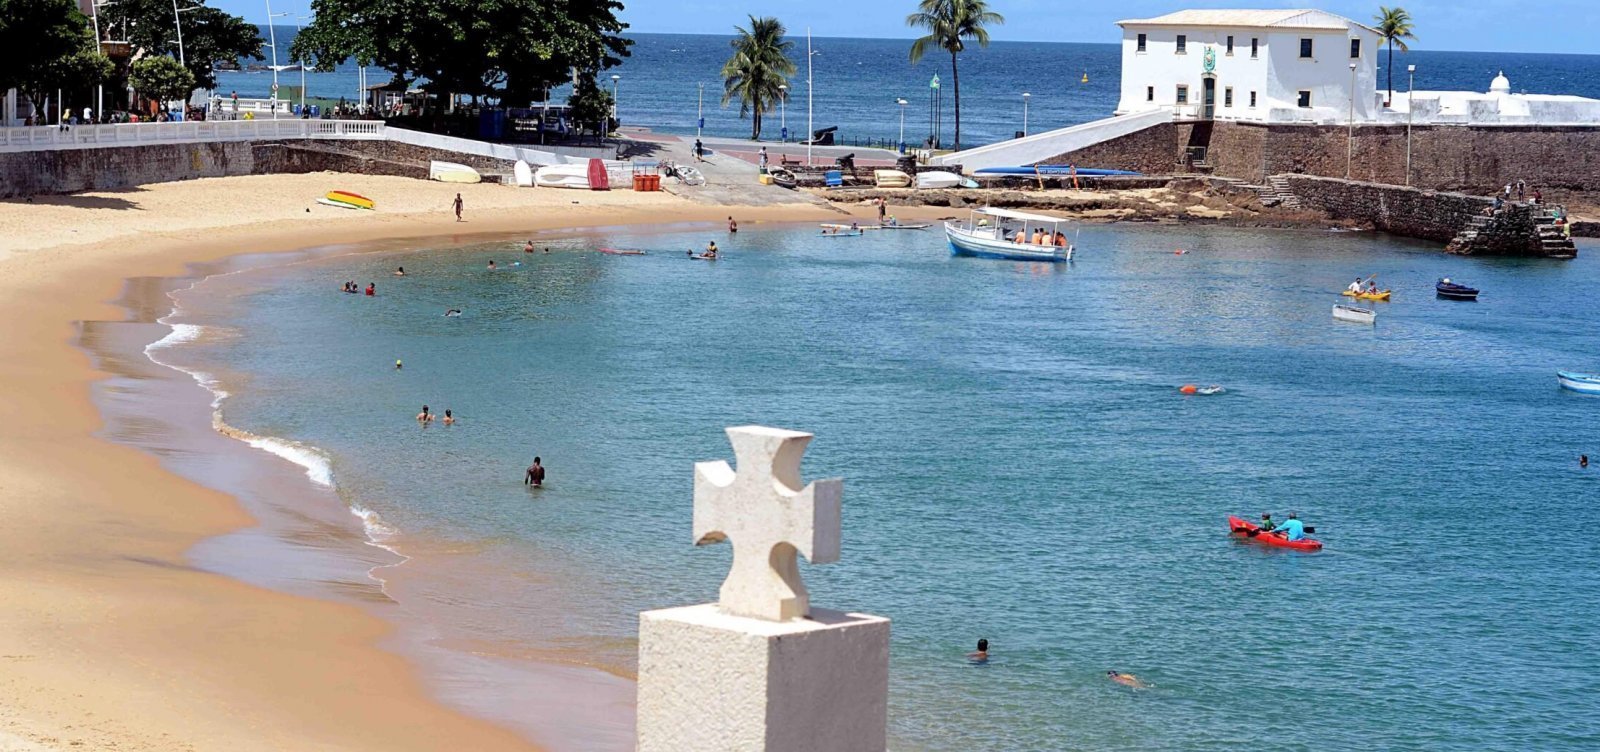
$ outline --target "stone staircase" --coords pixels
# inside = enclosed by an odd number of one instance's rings
[[[1562,207],[1552,207],[1541,205],[1536,208],[1534,215],[1534,225],[1537,232],[1543,255],[1550,258],[1576,258],[1576,247],[1570,237],[1570,233],[1562,228],[1570,225],[1571,220]],[[1557,225],[1557,217],[1565,217],[1567,225]]]
[[[1549,258],[1575,258],[1576,247],[1557,219],[1568,216],[1564,208],[1557,205],[1512,203],[1489,215],[1474,215],[1445,248],[1448,254],[1471,255],[1486,253],[1537,256]]]
[[[1287,178],[1277,175],[1267,177],[1265,185],[1254,186],[1264,206],[1296,210],[1302,209],[1303,205],[1297,196],[1292,191]]]

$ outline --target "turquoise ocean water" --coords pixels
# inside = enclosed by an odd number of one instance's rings
[[[1600,459],[1600,400],[1557,390],[1556,368],[1600,370],[1600,256],[1589,246],[1575,262],[1447,258],[1430,246],[1372,234],[1126,226],[1084,227],[1079,261],[1055,266],[951,258],[935,230],[819,240],[810,226],[604,231],[592,236],[540,238],[552,253],[521,254],[520,239],[428,250],[349,255],[233,276],[227,289],[226,339],[195,344],[191,355],[233,378],[223,410],[229,424],[324,452],[342,500],[378,513],[396,550],[416,555],[390,592],[431,612],[441,631],[512,656],[568,651],[627,672],[638,610],[713,600],[727,565],[729,547],[691,547],[692,462],[733,457],[721,429],[753,422],[814,432],[805,477],[845,477],[844,544],[839,564],[803,568],[816,605],[882,614],[894,619],[891,724],[897,750],[1147,749],[1593,749],[1600,745],[1599,596],[1600,466],[1578,470],[1581,451]],[[1314,556],[1264,549],[1228,538],[1225,517],[1299,511],[1328,546]],[[1334,290],[1370,273],[1397,292],[1372,328],[1333,322]],[[1430,285],[1446,274],[1485,289],[1479,303],[1436,301]],[[419,428],[412,418],[423,404],[459,415],[460,425]],[[521,471],[537,453],[550,469],[547,489],[526,491]],[[715,264],[686,261],[682,252],[715,238],[727,256]],[[1107,668],[1134,673],[1155,686],[1137,693],[1106,681]],[[973,667],[962,658],[980,636],[990,640],[995,660]],[[1217,397],[1181,397],[1182,383],[1225,385]],[[338,293],[347,279],[378,285],[375,299]],[[600,246],[649,249],[642,258],[599,255]],[[196,311],[207,307],[207,283],[181,299]]]

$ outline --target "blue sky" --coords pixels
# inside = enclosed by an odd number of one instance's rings
[[[1007,23],[992,34],[998,40],[1112,42],[1119,38],[1113,22],[1125,18],[1149,17],[1188,7],[1257,8],[1320,8],[1361,21],[1369,20],[1380,4],[1398,4],[1412,12],[1419,38],[1413,48],[1435,50],[1600,53],[1593,31],[1600,20],[1600,0],[1197,0],[990,0],[992,8],[1006,16]],[[793,32],[802,32],[809,25],[817,36],[911,37],[902,20],[915,7],[915,0],[626,0],[622,18],[637,32],[728,33],[749,14],[778,16]],[[207,0],[211,4],[261,24],[265,20],[264,0]],[[311,0],[277,0],[272,10],[305,13]]]

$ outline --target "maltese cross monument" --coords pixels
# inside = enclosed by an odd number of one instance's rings
[[[696,546],[730,541],[734,558],[717,603],[649,611],[641,614],[637,728],[639,752],[820,752],[882,752],[886,746],[889,621],[880,617],[812,608],[797,566],[797,554],[816,564],[836,561],[840,551],[841,479],[822,480],[802,486],[799,464],[812,434],[755,426],[727,428],[738,468],[721,461],[695,464],[693,531]]]

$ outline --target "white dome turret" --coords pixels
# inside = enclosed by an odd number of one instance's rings
[[[1511,94],[1511,86],[1508,78],[1504,74],[1502,70],[1493,80],[1489,89],[1489,94]]]

